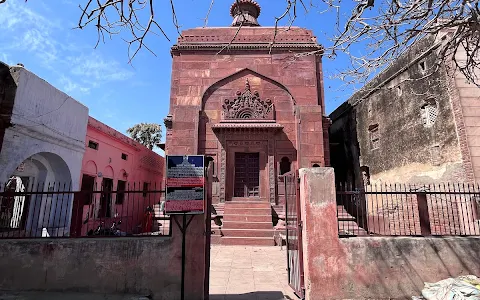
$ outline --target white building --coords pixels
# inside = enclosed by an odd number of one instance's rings
[[[57,89],[44,80],[20,66],[9,67],[1,62],[0,65],[0,90],[0,111],[3,117],[0,127],[4,127],[3,142],[0,149],[0,183],[4,184],[9,181],[21,179],[22,183],[16,185],[15,190],[32,187],[36,190],[53,191],[63,190],[64,186],[74,191],[78,190],[79,179],[85,147],[85,140],[88,118],[88,108]],[[33,196],[31,197],[15,197],[13,210],[0,203],[0,227],[22,230],[27,235],[39,235],[46,230],[49,235],[68,235],[73,197],[69,195]],[[7,216],[3,210],[9,209]],[[23,225],[19,224],[21,218]],[[10,123],[6,126],[1,124]]]

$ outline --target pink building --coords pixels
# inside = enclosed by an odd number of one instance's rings
[[[164,158],[151,150],[130,138],[93,118],[89,116],[86,138],[86,149],[82,163],[80,187],[82,191],[119,191],[126,190],[139,192],[133,193],[90,194],[76,195],[72,216],[72,235],[86,235],[88,230],[96,228],[100,222],[105,222],[106,227],[113,222],[122,221],[122,231],[142,233],[142,219],[148,206],[153,207],[159,204],[162,199],[157,199],[161,193],[142,193],[143,190],[161,190],[163,185]]]

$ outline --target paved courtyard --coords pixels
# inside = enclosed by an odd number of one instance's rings
[[[212,245],[211,252],[210,287],[210,300],[244,300],[242,299],[267,300],[298,299],[293,293],[288,285],[286,265],[287,260],[285,246],[282,251],[279,247],[232,246]]]

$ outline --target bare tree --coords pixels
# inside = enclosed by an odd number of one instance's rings
[[[141,123],[133,126],[127,129],[127,133],[136,141],[140,143],[145,146],[151,150],[160,143],[162,135],[161,125],[153,123]]]
[[[447,60],[453,60],[455,68],[465,75],[468,81],[480,86],[479,76],[480,12],[478,0],[390,0],[386,1],[364,0],[355,0],[356,4],[352,9],[351,1],[341,0],[284,0],[285,9],[283,13],[274,19],[275,29],[272,40],[273,44],[279,30],[288,30],[295,22],[299,13],[309,13],[311,18],[316,18],[315,14],[331,14],[336,17],[335,31],[322,50],[306,53],[296,54],[294,57],[314,54],[320,51],[326,56],[333,59],[342,53],[347,55],[351,64],[346,70],[339,70],[335,76],[346,82],[359,82],[368,80],[371,76],[398,58],[414,43],[427,35],[441,35],[447,33],[442,39],[442,45],[439,49],[439,65]],[[92,23],[98,30],[98,42],[103,41],[105,37],[117,34],[125,30],[131,35],[131,39],[127,39],[130,61],[142,47],[154,53],[145,43],[145,38],[149,33],[162,35],[170,40],[161,26],[174,26],[180,36],[180,29],[175,10],[174,0],[169,0],[172,17],[171,21],[158,20],[155,14],[154,3],[160,3],[154,0],[87,0],[86,5],[80,6],[80,16],[77,28],[83,28]],[[206,27],[215,0],[211,0],[204,21]],[[148,14],[140,14],[141,11],[148,11]],[[234,0],[238,3],[246,0]],[[0,0],[1,4],[8,0]],[[238,35],[238,30],[232,40]]]

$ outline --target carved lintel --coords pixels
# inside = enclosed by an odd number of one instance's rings
[[[223,110],[223,119],[238,119],[243,120],[247,119],[260,120],[264,119],[273,120],[274,118],[274,105],[270,99],[265,100],[261,100],[257,90],[252,93],[248,79],[247,78],[244,92],[237,91],[237,97],[232,100],[225,99],[222,106]]]
[[[250,140],[245,141],[239,140],[228,140],[227,142],[227,146],[263,146],[267,146],[267,141],[254,141]]]

